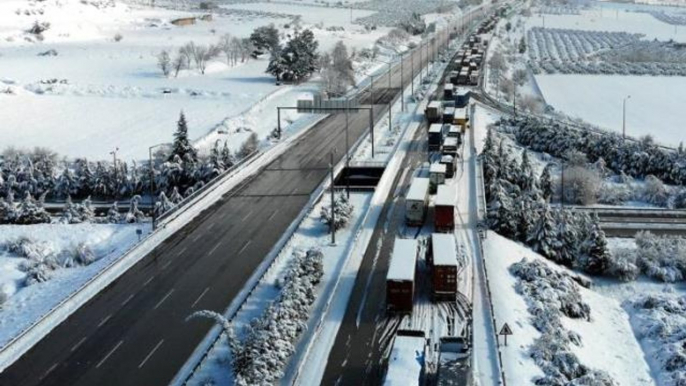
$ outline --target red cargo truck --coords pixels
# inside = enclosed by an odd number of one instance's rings
[[[457,273],[458,269],[457,250],[454,234],[435,233],[431,235],[431,240],[429,253],[430,259],[429,259],[432,271],[433,296],[434,300],[442,300],[455,301],[457,293]]]
[[[418,253],[418,242],[414,239],[396,239],[395,241],[390,263],[387,274],[387,292],[386,296],[387,310],[391,312],[406,313],[411,313],[413,306],[414,284],[417,255]]]
[[[456,200],[456,193],[453,185],[439,185],[438,188],[434,205],[435,206],[434,215],[435,215],[434,222],[435,230],[439,232],[448,232],[454,229],[455,206]]]

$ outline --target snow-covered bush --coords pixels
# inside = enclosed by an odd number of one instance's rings
[[[585,167],[575,166],[570,168],[565,168],[564,173],[564,187],[561,186],[562,181],[560,181],[560,189],[565,189],[562,193],[565,202],[573,204],[588,205],[596,204],[601,184],[600,176],[595,171]]]
[[[661,294],[643,295],[633,302],[629,301],[623,305],[634,312],[630,312],[632,325],[648,357],[655,358],[660,366],[654,369],[663,385],[683,385],[686,380],[686,333],[686,298],[673,293],[666,292]]]
[[[647,202],[657,206],[663,207],[667,206],[667,204],[669,197],[669,193],[667,189],[661,180],[653,175],[649,175],[645,178],[645,182],[643,192],[643,199]]]
[[[309,310],[316,297],[316,287],[323,275],[323,254],[320,250],[312,249],[306,252],[298,251],[294,253],[294,260],[280,284],[280,294],[259,318],[254,319],[246,329],[244,342],[238,342],[234,339],[230,339],[233,358],[233,370],[236,376],[236,383],[243,386],[259,384],[263,385],[277,383],[283,375],[283,370],[290,356],[294,352],[297,339],[305,329],[309,315]]]
[[[650,277],[667,282],[673,282],[683,280],[686,275],[686,239],[670,236],[657,236],[648,232],[639,232],[635,237],[637,264],[643,273]]]
[[[68,195],[60,221],[66,224],[73,224],[94,222],[95,217],[95,213],[91,205],[90,197],[86,198],[82,203],[78,204],[73,203],[70,196]]]
[[[134,196],[130,202],[130,206],[129,210],[125,216],[125,223],[139,223],[144,221],[145,217],[144,213],[138,208],[138,205],[140,200],[140,196]]]
[[[626,202],[634,199],[634,191],[631,185],[619,184],[604,182],[600,186],[598,193],[598,202],[603,204],[614,205],[621,205]]]
[[[342,229],[349,224],[354,207],[349,201],[346,195],[341,193],[336,195],[334,201],[334,216],[335,218],[333,224],[336,230]],[[331,231],[332,223],[332,219],[331,206],[330,203],[327,205],[322,205],[320,212],[320,216],[321,222],[325,224]]]
[[[636,280],[636,279],[640,273],[640,269],[637,265],[636,252],[631,249],[623,248],[614,250],[612,252],[613,257],[607,271],[607,275],[618,278],[620,280],[626,282]]]
[[[541,369],[545,375],[534,380],[535,385],[582,385],[586,384],[610,386],[615,384],[611,377],[604,372],[592,369],[581,363],[572,350],[572,345],[582,346],[581,338],[577,333],[565,329],[561,319],[563,316],[574,319],[591,320],[591,310],[589,305],[583,301],[575,280],[569,274],[552,269],[545,263],[537,260],[531,261],[523,259],[509,267],[510,273],[517,278],[515,289],[525,299],[534,326],[541,334],[529,349],[529,354]]]

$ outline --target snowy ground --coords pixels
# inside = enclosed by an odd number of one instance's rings
[[[628,316],[621,306],[620,302],[597,291],[580,288],[583,300],[590,305],[592,321],[563,319],[563,323],[566,328],[581,334],[583,346],[572,348],[583,364],[606,371],[621,385],[655,385],[641,347],[634,336]],[[545,259],[528,248],[489,231],[484,246],[494,300],[495,314],[499,324],[507,322],[515,333],[508,338],[508,346],[502,348],[505,373],[509,383],[519,385],[530,384],[533,377],[543,374],[528,354],[529,347],[540,334],[531,324],[531,318],[524,300],[515,290],[516,279],[508,271],[509,266],[525,257],[530,260],[540,260],[557,270],[569,271]]]
[[[621,132],[622,128],[622,102],[624,97],[631,94],[631,99],[627,100],[627,109],[626,118],[627,134],[635,137],[650,134],[660,143],[671,146],[678,146],[679,142],[686,140],[686,136],[681,129],[686,116],[682,101],[686,98],[686,77],[610,76],[584,75],[537,75],[536,78],[548,104],[569,115],[611,130]]]
[[[117,259],[138,241],[136,230],[141,229],[146,233],[150,230],[149,224],[118,225],[88,224],[65,225],[61,224],[45,224],[41,225],[12,226],[4,224],[0,229],[0,290],[10,297],[0,308],[0,346],[31,324],[36,318],[40,317],[105,267]],[[56,253],[66,250],[71,250],[78,245],[84,243],[92,248],[99,260],[87,266],[70,268],[62,268],[53,272],[53,276],[50,280],[25,287],[23,283],[26,274],[18,268],[26,259],[12,254],[6,249],[6,244],[22,237],[28,237],[36,241],[44,243],[49,250]]]
[[[10,90],[12,94],[0,93],[0,112],[8,129],[0,132],[0,143],[20,147],[47,146],[63,155],[96,159],[109,159],[108,153],[118,147],[120,158],[126,160],[145,158],[149,146],[170,141],[180,110],[186,113],[191,138],[205,144],[217,139],[228,140],[232,148],[236,149],[249,134],[246,127],[264,137],[276,126],[276,105],[293,105],[297,98],[318,88],[316,81],[296,86],[276,86],[272,77],[264,73],[267,65],[266,57],[229,68],[221,57],[209,63],[206,75],[201,75],[195,70],[183,70],[178,77],[164,78],[157,67],[156,55],[164,48],[173,51],[190,40],[200,44],[216,43],[224,33],[246,38],[255,27],[272,23],[280,28],[292,20],[278,15],[256,13],[249,15],[227,11],[215,14],[212,22],[199,21],[194,25],[179,28],[168,23],[176,17],[196,15],[191,13],[122,5],[98,8],[74,0],[35,2],[4,1],[0,3],[0,47],[2,54],[0,65],[0,91]],[[339,39],[356,50],[370,46],[389,29],[366,32],[363,27],[350,25],[348,11],[336,8],[285,6],[303,16],[303,27],[312,27],[322,52],[329,50]],[[25,32],[36,20],[52,24],[41,42],[27,42]],[[228,129],[228,135],[204,137],[216,128]],[[66,84],[48,85],[39,83],[51,79],[66,80]],[[326,31],[330,25],[345,26],[345,31]],[[50,49],[57,50],[57,56],[37,56]],[[267,11],[273,4],[250,4]],[[121,34],[121,41],[114,42],[114,34]],[[294,119],[293,114],[285,114],[285,119]],[[34,14],[23,15],[25,9]]]

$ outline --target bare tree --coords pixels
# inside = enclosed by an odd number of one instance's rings
[[[161,70],[165,77],[169,76],[171,68],[171,59],[169,53],[165,50],[164,50],[159,53],[157,57],[158,61],[158,66]]]
[[[249,38],[243,38],[242,40],[241,38],[240,54],[241,58],[241,62],[245,62],[249,59],[251,54],[254,50],[255,48],[252,42]]]
[[[232,54],[231,49],[231,39],[232,39],[231,35],[227,33],[227,34],[222,35],[219,40],[218,47],[221,52],[225,55],[226,59],[227,65],[231,65]]]
[[[562,193],[564,196],[564,201],[572,204],[589,205],[596,203],[600,192],[601,180],[597,172],[584,167],[576,166],[569,168],[565,168],[564,173],[564,190]]]
[[[188,61],[187,60],[186,56],[179,49],[179,51],[172,61],[171,65],[174,71],[174,78],[178,77],[180,70],[187,66]]]
[[[205,74],[205,71],[207,66],[207,62],[216,56],[219,52],[218,46],[211,45],[207,46],[196,45],[194,42],[189,42],[186,46],[182,47],[183,53],[194,61],[197,69],[199,70],[201,74]]]

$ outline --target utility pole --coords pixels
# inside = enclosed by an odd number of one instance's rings
[[[415,50],[414,50],[410,53],[411,63],[411,93],[414,98],[414,77],[415,79],[414,72],[414,62]]]
[[[113,160],[114,180],[115,198],[117,197],[119,188],[118,172],[117,163],[117,159],[116,155],[119,148],[117,147],[111,152],[109,153],[113,155]]]
[[[401,109],[404,113],[405,109],[404,86],[404,56],[402,52],[401,55],[401,61],[400,59],[401,65],[401,72],[400,76],[401,90]]]
[[[349,152],[349,111],[350,105],[348,97],[346,97],[346,107],[345,111],[346,117],[346,127],[345,131],[346,149],[345,155],[346,159],[346,171],[345,175],[346,179],[346,193],[348,200],[350,197],[350,184],[349,177],[350,179],[349,159],[350,161]]]
[[[631,95],[627,95],[623,100],[623,119],[622,128],[623,138],[625,141],[626,137],[626,101],[631,98]]]
[[[335,239],[335,230],[336,232],[335,223],[335,203],[334,180],[334,154],[336,150],[335,148],[331,151],[330,160],[330,167],[331,185],[330,190],[331,188],[331,244],[334,245],[336,244]]]

